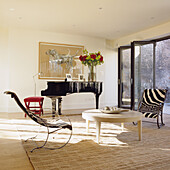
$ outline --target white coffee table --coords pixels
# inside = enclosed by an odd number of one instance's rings
[[[97,143],[99,143],[100,135],[101,122],[108,122],[117,123],[121,123],[123,129],[124,125],[124,123],[129,122],[137,122],[138,124],[138,129],[139,141],[143,140],[142,139],[142,113],[135,111],[131,111],[131,110],[124,112],[112,114],[103,113],[98,109],[92,109],[94,110],[89,110],[82,112],[82,118],[86,120],[86,127],[87,133],[89,130],[89,125],[90,121],[95,121],[96,123],[96,137]]]

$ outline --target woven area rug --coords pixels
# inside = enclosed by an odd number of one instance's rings
[[[53,150],[41,149],[35,150],[32,154],[30,151],[34,146],[32,141],[23,142],[23,146],[26,151],[31,163],[36,170],[63,170],[67,169],[72,170],[80,170],[78,169],[87,170],[108,170],[112,170],[123,169],[127,170],[140,169],[170,169],[170,128],[164,126],[158,130],[156,124],[147,123],[143,123],[143,137],[142,141],[138,141],[138,136],[137,127],[131,124],[132,123],[125,124],[125,129],[126,130],[122,131],[119,124],[106,123],[102,123],[100,144],[96,144],[95,127],[95,123],[92,122],[90,125],[90,131],[87,135],[85,121],[79,116],[70,116],[73,126],[73,135],[70,143],[63,148],[58,150]],[[49,145],[57,145],[58,140],[56,143],[49,143]],[[26,123],[29,125],[29,130],[31,126],[29,122]],[[27,133],[29,131],[27,128]]]

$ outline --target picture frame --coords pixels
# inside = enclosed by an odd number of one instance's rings
[[[85,77],[84,74],[78,74],[78,81],[84,81]]]
[[[43,73],[38,76],[39,79],[48,79],[65,80],[66,76],[66,74],[71,74],[73,80],[78,80],[78,74],[83,74],[84,72],[84,66],[79,59],[79,56],[83,54],[84,46],[80,45],[63,44],[55,43],[43,42],[39,42],[39,72],[41,73]]]
[[[72,75],[70,74],[66,74],[66,77],[67,81],[72,81]]]

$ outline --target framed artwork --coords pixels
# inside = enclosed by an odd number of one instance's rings
[[[72,81],[72,75],[70,74],[66,74],[67,81]]]
[[[80,81],[84,81],[84,77],[85,79],[84,74],[78,74],[78,80]]]
[[[55,43],[39,42],[39,73],[42,73],[39,75],[39,79],[48,79],[65,80],[66,76],[66,74],[70,74],[73,80],[78,80],[78,75],[84,73],[84,69],[83,65],[79,59],[79,56],[83,54],[84,46],[78,45],[61,44]]]

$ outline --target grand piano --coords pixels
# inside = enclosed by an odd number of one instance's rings
[[[102,92],[102,82],[87,82],[83,81],[83,82],[78,81],[62,82],[53,81],[49,81],[48,83],[47,81],[47,89],[41,91],[41,96],[46,96],[50,98],[51,98],[52,102],[52,115],[54,118],[56,111],[56,99],[58,99],[58,114],[61,115],[61,106],[62,96],[65,96],[74,93],[84,93],[89,92],[94,93],[96,100],[96,109],[100,108],[99,107],[99,97]]]

